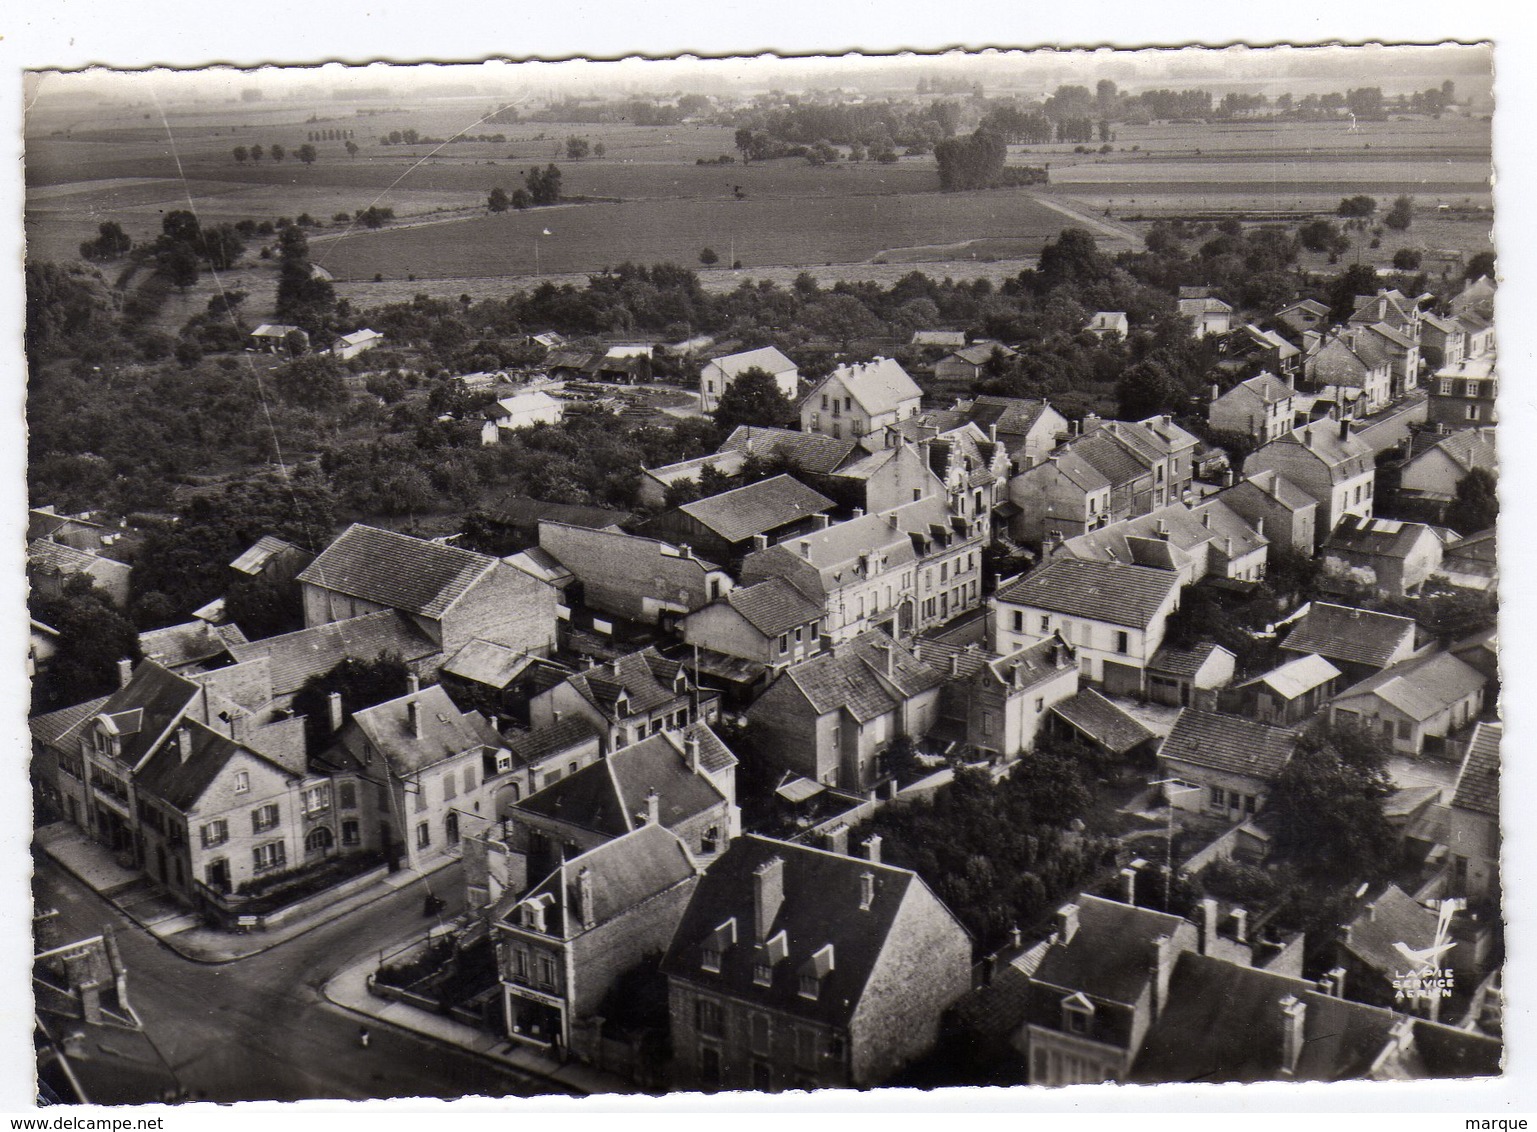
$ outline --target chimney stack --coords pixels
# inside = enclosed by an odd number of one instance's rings
[[[761,551],[767,549],[769,542],[766,534],[759,533],[752,536],[753,548],[756,551]]]
[[[754,928],[757,943],[762,946],[766,941],[771,927],[784,901],[784,860],[776,856],[757,867],[753,872]]]
[[[1153,980],[1153,1014],[1156,1019],[1162,1012],[1167,1000],[1169,983],[1177,953],[1174,947],[1171,937],[1164,935],[1152,941],[1150,959],[1150,974]]]
[[[660,824],[660,794],[652,787],[646,795],[646,823],[652,825]]]
[[[1339,439],[1342,441],[1347,440],[1350,436],[1348,419],[1341,419],[1339,423]]]
[[[855,507],[852,513],[852,518],[857,519],[864,517],[865,513],[864,509],[860,507]]]
[[[1336,997],[1343,998],[1346,978],[1345,968],[1337,966],[1329,971],[1327,975],[1332,985],[1332,994]]]
[[[1233,919],[1234,937],[1240,943],[1247,943],[1247,929],[1248,913],[1246,909],[1239,907],[1234,907],[1231,913]]]
[[[407,684],[408,694],[415,694],[419,692],[421,687],[419,675],[413,671],[407,673]]]
[[[1136,900],[1136,890],[1137,870],[1128,867],[1120,870],[1120,877],[1123,883],[1123,899],[1126,904],[1135,906]]]
[[[1282,1073],[1289,1076],[1295,1072],[1303,1049],[1306,1014],[1306,1004],[1293,995],[1288,995],[1279,1002],[1282,1015]]]
[[[419,740],[423,738],[423,726],[421,706],[418,700],[412,699],[407,702],[407,714],[408,728],[414,737]]]
[[[330,730],[334,733],[342,729],[344,716],[342,694],[338,692],[333,692],[328,695],[327,702]]]
[[[1224,555],[1231,558],[1233,549],[1233,540],[1231,536],[1224,536]]]
[[[690,545],[686,544],[680,544],[678,550],[679,548],[680,557],[686,560],[692,558],[692,551]]]
[[[1256,519],[1255,528],[1256,534],[1262,538],[1265,536],[1265,522],[1263,518]]]
[[[1078,929],[1079,923],[1079,906],[1075,903],[1068,903],[1057,910],[1057,941],[1064,945],[1071,943]]]
[[[1009,945],[1011,949],[1016,951],[1022,948],[1022,934],[1017,925],[1010,928],[1009,939]]]
[[[133,671],[133,661],[127,658],[117,660],[118,687],[122,688],[127,686],[131,679]]]
[[[690,732],[685,739],[685,753],[690,770],[698,774],[701,768],[699,740],[697,734]]]
[[[873,872],[867,870],[860,875],[860,909],[867,912],[873,905],[875,885],[875,877]]]
[[[809,540],[801,539],[798,544],[800,556],[809,561],[811,554],[811,544]]]
[[[827,513],[823,512],[815,516],[816,523],[819,530],[827,528],[831,523],[831,518]]]
[[[863,844],[867,859],[874,864],[881,864],[881,850],[882,838],[877,834],[873,834],[864,840]]]
[[[1206,897],[1201,900],[1201,954],[1209,956],[1212,952],[1217,933],[1218,911],[1218,903],[1214,898]]]
[[[192,746],[189,726],[182,724],[177,727],[175,734],[175,740],[178,758],[180,762],[185,763],[192,753]]]
[[[592,928],[595,923],[593,880],[590,868],[584,865],[577,873],[577,890],[578,918],[583,928]]]
[[[1210,400],[1214,402],[1220,398],[1220,386],[1216,383],[1212,383],[1210,387]]]
[[[849,825],[840,822],[823,833],[824,848],[828,851],[840,855],[848,855],[848,849]]]

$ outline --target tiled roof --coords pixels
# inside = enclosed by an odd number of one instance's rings
[[[501,747],[501,735],[477,712],[460,712],[440,686],[433,685],[390,701],[353,713],[352,718],[366,738],[388,763],[391,772],[398,776],[405,776],[476,747]],[[408,706],[413,703],[419,705],[420,737],[412,730]]]
[[[667,733],[660,733],[622,748],[516,803],[518,810],[554,819],[614,838],[645,824],[649,793],[654,789],[659,796],[660,823],[670,829],[717,806],[724,808],[727,800],[710,780],[690,770],[680,743]]]
[[[800,572],[802,563],[816,571],[824,591],[830,591],[852,580],[861,555],[869,552],[884,556],[891,570],[917,561],[909,533],[884,515],[864,516],[800,535],[788,541],[748,554],[744,560],[741,581],[746,584],[776,576],[789,576],[791,571]]]
[[[1374,466],[1373,454],[1354,434],[1341,438],[1339,422],[1327,419],[1309,423],[1271,443],[1278,445],[1291,445],[1304,448],[1331,469],[1336,482],[1371,471]],[[1245,472],[1264,470],[1263,455],[1269,444],[1245,460]]]
[[[586,505],[554,503],[517,496],[504,496],[485,509],[485,513],[496,522],[516,527],[536,528],[541,521],[546,521],[594,529],[607,529],[620,527],[632,518],[631,513]]]
[[[1107,1002],[1136,1005],[1151,975],[1149,959],[1153,942],[1161,937],[1171,937],[1183,923],[1180,917],[1082,893],[1074,902],[1078,907],[1078,927],[1071,940],[1050,946],[1034,976],[1036,982],[1069,991],[1077,991]]]
[[[1407,961],[1394,945],[1401,943],[1412,949],[1424,949],[1435,941],[1438,917],[1437,913],[1423,906],[1395,885],[1389,884],[1384,891],[1364,906],[1357,916],[1346,925],[1346,936],[1341,942],[1343,947],[1371,969],[1380,973],[1397,972],[1406,966]]]
[[[1340,670],[1320,656],[1309,654],[1290,661],[1244,684],[1245,687],[1264,684],[1283,698],[1289,700],[1294,699],[1341,676]]]
[[[1234,488],[1241,487],[1247,484],[1287,509],[1295,511],[1317,506],[1317,500],[1274,470],[1263,470],[1251,474]]]
[[[1265,372],[1240,383],[1229,394],[1239,389],[1246,390],[1260,399],[1263,403],[1268,404],[1284,401],[1292,397],[1294,393],[1291,387],[1272,374]]]
[[[1181,711],[1159,751],[1159,759],[1175,759],[1191,765],[1265,779],[1272,779],[1279,774],[1294,752],[1297,737],[1294,732],[1239,717],[1187,708]]]
[[[173,669],[231,654],[230,646],[247,643],[244,635],[234,626],[217,628],[204,621],[196,621],[141,633],[138,639],[143,657]]]
[[[835,1024],[847,1023],[859,1008],[863,991],[885,947],[909,888],[923,883],[909,870],[749,834],[736,839],[700,880],[664,958],[661,970],[670,977],[696,984],[705,981],[722,994],[783,1013]],[[778,858],[783,864],[783,898],[768,925],[757,925],[754,894],[754,871]],[[773,964],[770,986],[759,986],[754,977],[757,937],[771,940],[784,933],[783,957]],[[721,951],[720,973],[702,973],[702,947],[728,919],[735,921],[735,943]],[[814,1000],[800,996],[800,972],[830,944],[833,961]],[[864,873],[874,880],[870,907],[860,907]]]
[[[1076,695],[1053,706],[1053,713],[1109,752],[1120,755],[1153,738],[1154,734],[1137,720],[1091,687],[1079,691]]]
[[[184,722],[190,751],[184,759],[175,737],[161,746],[135,776],[136,784],[151,795],[184,812],[194,807],[207,789],[235,756],[242,752],[253,758],[260,759],[292,779],[297,775],[255,751],[194,720]]]
[[[712,358],[711,363],[719,367],[728,379],[732,379],[749,369],[757,368],[776,376],[781,373],[796,369],[796,364],[775,347],[769,346],[719,357]]]
[[[1335,700],[1336,704],[1368,695],[1376,697],[1410,718],[1419,721],[1428,720],[1481,689],[1484,684],[1484,675],[1448,651],[1424,658],[1409,660],[1378,672],[1340,694]]]
[[[1208,296],[1199,298],[1177,300],[1179,311],[1182,316],[1188,317],[1197,316],[1209,313],[1230,313],[1233,309],[1231,305],[1222,300]]]
[[[1342,516],[1339,524],[1320,549],[1321,554],[1331,551],[1374,557],[1404,559],[1410,556],[1425,538],[1436,538],[1431,528],[1422,524],[1382,518],[1364,518],[1350,514]]]
[[[1150,474],[1149,467],[1126,445],[1105,431],[1100,430],[1071,442],[1062,450],[1076,455],[1095,469],[1115,488],[1122,487]]]
[[[701,720],[687,726],[682,732],[684,748],[687,753],[689,740],[697,741],[701,768],[708,773],[714,774],[738,765],[739,761],[735,755],[720,738],[707,722]]]
[[[546,915],[546,924],[558,933],[563,924],[566,939],[602,925],[698,875],[699,869],[684,843],[665,826],[646,824],[565,861],[551,874],[522,897],[512,892],[497,908],[497,919],[509,920],[517,905],[527,899],[547,895],[554,897],[554,905]],[[579,885],[585,872],[593,905],[591,912],[580,907]],[[565,916],[554,909],[565,909]],[[582,926],[585,918],[591,926]]]
[[[956,351],[951,355],[975,366],[979,366],[989,362],[996,352],[1005,359],[1017,356],[1017,351],[1001,343],[989,341],[990,342],[977,342]]]
[[[995,600],[1145,630],[1181,584],[1175,572],[1109,562],[1060,558],[1000,590]]]
[[[783,474],[684,505],[680,510],[728,543],[743,542],[758,534],[810,518],[833,507],[833,501],[788,475]]]
[[[861,723],[893,710],[901,701],[938,686],[942,678],[882,631],[870,630],[821,654],[789,667],[781,678],[795,683],[819,716],[843,707]]]
[[[720,451],[746,451],[764,458],[774,456],[789,460],[800,471],[818,474],[831,474],[852,456],[863,455],[863,450],[856,442],[786,429],[755,426],[738,426],[721,445]]]
[[[839,366],[812,390],[811,397],[828,381],[836,378],[865,411],[872,416],[892,411],[904,403],[921,398],[921,390],[895,359],[877,358],[870,362]]]
[[[96,714],[122,718],[120,746],[121,760],[130,766],[136,766],[152,749],[154,745],[191,704],[201,690],[198,684],[182,677],[147,659],[135,668],[128,683],[109,696]]]
[[[505,688],[530,662],[529,655],[489,641],[474,639],[467,643],[442,666],[441,673],[499,689]]]
[[[1231,658],[1232,652],[1213,642],[1204,642],[1192,648],[1163,647],[1153,655],[1149,668],[1159,673],[1193,678],[1197,676],[1202,666],[1218,651],[1226,652]]]
[[[776,637],[792,628],[806,624],[822,615],[824,609],[817,603],[813,602],[783,578],[771,577],[761,582],[732,590],[724,600],[765,637]]]
[[[230,565],[235,571],[250,575],[260,574],[272,557],[287,551],[305,553],[295,545],[277,537],[268,535],[263,537],[237,557]]]
[[[29,721],[29,729],[34,740],[45,745],[73,749],[73,737],[84,723],[95,715],[107,701],[108,697],[100,697],[70,707],[32,717]]]
[[[985,431],[989,425],[995,425],[1000,435],[1023,435],[1029,431],[1049,406],[1044,400],[982,395],[975,398],[965,410],[969,419]]]
[[[1264,330],[1252,324],[1245,324],[1240,329],[1253,344],[1263,349],[1275,350],[1278,358],[1284,360],[1301,354],[1298,348],[1274,331]]]
[[[229,652],[241,663],[263,657],[269,658],[273,695],[282,696],[298,691],[310,677],[328,672],[345,658],[374,661],[382,654],[394,655],[409,663],[427,658],[439,652],[439,647],[422,633],[405,614],[389,609],[247,643],[230,645]]]
[[[1112,485],[1109,479],[1093,464],[1070,448],[1063,448],[1049,456],[1042,466],[1054,467],[1056,471],[1085,492],[1091,492],[1109,489]]]
[[[1315,601],[1281,646],[1291,652],[1314,653],[1332,661],[1363,664],[1380,668],[1386,667],[1405,646],[1412,647],[1415,633],[1415,622],[1408,618]]]
[[[600,739],[598,731],[585,716],[572,713],[549,725],[526,731],[510,731],[503,736],[503,743],[511,753],[519,766],[535,765],[551,757]]]
[[[1460,771],[1452,804],[1456,807],[1495,817],[1499,815],[1500,748],[1504,729],[1500,723],[1480,722],[1476,726]]]
[[[645,714],[682,696],[685,692],[674,690],[674,683],[683,666],[677,662],[666,659],[653,649],[648,648],[572,674],[567,679],[568,683],[607,717],[615,718],[621,693],[628,700],[628,715]]]
[[[102,565],[124,572],[131,570],[129,565],[107,557],[86,552],[65,544],[37,538],[28,544],[28,567],[39,572],[66,575],[85,572]]]
[[[970,677],[988,667],[990,663],[999,659],[997,654],[974,643],[962,644],[923,638],[914,643],[914,653],[923,663],[944,678]]]
[[[355,523],[298,576],[300,581],[397,610],[431,618],[440,617],[468,588],[498,565],[497,559],[467,550]]]
[[[1474,429],[1458,429],[1418,451],[1411,465],[1422,459],[1431,452],[1443,453],[1466,472],[1480,467],[1494,472],[1499,464],[1493,429],[1478,428]],[[1430,437],[1429,433],[1420,433],[1416,440]]]

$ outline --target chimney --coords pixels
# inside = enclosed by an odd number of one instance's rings
[[[408,694],[415,694],[419,692],[421,687],[419,675],[414,671],[407,674],[407,684]]]
[[[881,850],[882,838],[877,834],[873,834],[864,840],[863,844],[866,857],[873,864],[881,864]]]
[[[701,769],[699,740],[697,734],[691,733],[686,736],[685,743],[685,751],[689,767],[693,772],[698,773]]]
[[[1263,518],[1258,518],[1255,523],[1255,530],[1257,535],[1262,538],[1265,536],[1265,522]]]
[[[131,679],[133,670],[133,662],[127,658],[117,660],[117,665],[118,683],[119,687],[126,687]]]
[[[753,874],[754,922],[756,941],[760,946],[766,942],[771,927],[783,903],[784,895],[784,860],[777,856],[756,867]]]
[[[1347,440],[1350,436],[1348,419],[1341,419],[1339,423],[1339,439],[1342,441]]]
[[[853,510],[852,515],[854,519],[862,518],[865,514],[864,508],[856,507]]]
[[[1231,536],[1225,536],[1224,541],[1224,556],[1231,558],[1233,547],[1233,540]]]
[[[824,847],[828,852],[847,856],[848,849],[849,825],[841,822],[830,828],[823,833]]]
[[[557,709],[551,712],[551,720],[552,726],[559,724],[561,716],[561,711]]]
[[[686,560],[692,558],[692,552],[691,547],[687,544],[679,544],[679,551],[680,557]]]
[[[650,825],[656,825],[660,823],[660,794],[652,787],[646,795],[646,823]]]
[[[1057,941],[1064,945],[1071,943],[1079,927],[1079,906],[1075,903],[1069,903],[1059,908],[1057,912]]]
[[[860,909],[867,912],[873,905],[875,885],[875,877],[873,872],[867,870],[860,875]]]
[[[1011,949],[1017,951],[1022,948],[1022,934],[1017,925],[1010,928],[1009,939],[1009,945]]]
[[[831,523],[831,519],[829,515],[824,512],[816,515],[815,518],[818,529],[826,529]]]
[[[1123,899],[1126,904],[1135,906],[1136,900],[1136,890],[1137,870],[1128,867],[1120,870],[1120,877],[1123,883]]]
[[[1016,689],[1022,689],[1025,685],[1025,667],[1022,663],[1017,663],[1012,666],[1010,671],[1012,686]]]
[[[342,694],[338,692],[331,692],[327,699],[330,729],[333,733],[339,731],[343,725],[343,709]]]
[[[1210,400],[1214,402],[1220,398],[1220,387],[1217,383],[1213,383],[1210,387]]]
[[[1239,907],[1234,907],[1231,912],[1233,923],[1234,937],[1238,943],[1247,943],[1247,927],[1248,913],[1246,909]]]
[[[1329,971],[1327,975],[1332,985],[1332,992],[1335,997],[1343,998],[1347,973],[1343,967],[1337,966]]]
[[[1206,897],[1201,900],[1201,954],[1209,956],[1212,952],[1217,934],[1218,912],[1218,903],[1214,898]]]
[[[1171,937],[1165,935],[1153,940],[1150,946],[1149,973],[1153,981],[1153,1015],[1155,1019],[1160,1016],[1167,1000],[1169,983],[1177,953]]]
[[[1209,529],[1211,525],[1210,520],[1210,512],[1203,512],[1201,518],[1203,527]]]
[[[407,702],[407,716],[408,728],[417,740],[423,739],[423,726],[421,706],[418,700],[413,699]]]
[[[1279,1002],[1282,1015],[1282,1073],[1289,1076],[1295,1072],[1299,1061],[1303,1046],[1306,1015],[1306,1004],[1293,995],[1288,995]]]
[[[798,544],[800,556],[809,561],[811,552],[811,544],[809,540],[801,539]]]
[[[1235,480],[1235,475],[1232,469],[1230,468],[1223,473],[1224,487],[1230,487],[1234,486]]]
[[[950,674],[952,678],[960,676],[960,657],[959,653],[952,653],[950,660]]]
[[[892,645],[888,643],[880,643],[873,646],[881,656],[881,662],[880,667],[883,673],[888,679],[894,675],[894,650]]]
[[[595,923],[593,880],[590,868],[584,865],[577,873],[576,896],[578,918],[583,928],[592,928]]]
[[[752,536],[753,548],[756,551],[761,551],[767,549],[769,542],[766,534],[759,533]]]
[[[180,762],[185,763],[192,753],[190,729],[183,724],[177,727],[175,734],[175,739],[177,755]]]
[[[1365,909],[1366,913],[1367,922],[1374,922],[1375,920],[1376,907],[1375,902],[1367,904]]]
[[[998,430],[996,422],[988,424],[988,437],[990,442],[996,444],[998,436]]]
[[[1162,519],[1158,519],[1156,525],[1156,535],[1161,539],[1168,539],[1168,530],[1166,521]]]

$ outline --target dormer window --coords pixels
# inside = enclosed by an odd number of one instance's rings
[[[803,998],[814,1000],[819,999],[826,977],[834,970],[833,945],[828,943],[816,951],[801,967],[799,973],[799,995]]]
[[[723,957],[727,949],[736,943],[736,917],[730,917],[719,925],[704,941],[701,948],[701,970],[711,973],[719,973],[722,968]]]
[[[1062,1000],[1062,1029],[1068,1033],[1086,1035],[1091,1033],[1095,1009],[1093,1003],[1080,993],[1076,993]]]
[[[753,980],[755,985],[763,987],[771,986],[773,979],[773,967],[765,962],[755,962],[753,966]]]

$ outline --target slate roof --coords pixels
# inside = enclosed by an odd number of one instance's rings
[[[498,559],[472,551],[355,523],[325,549],[319,557],[298,575],[299,581],[408,613],[438,619],[472,585],[498,565]]]
[[[1297,733],[1240,717],[1186,708],[1180,713],[1159,751],[1159,759],[1173,759],[1195,766],[1269,780],[1278,775],[1292,756],[1297,742]]]
[[[1492,471],[1498,468],[1498,459],[1493,430],[1485,428],[1458,429],[1424,447],[1416,446],[1417,452],[1410,465],[1424,458],[1431,452],[1441,452],[1466,472],[1480,467]],[[1421,433],[1414,439],[1431,438],[1431,434]]]
[[[154,745],[191,704],[201,690],[199,685],[147,659],[135,668],[128,683],[108,697],[96,714],[113,717],[121,734],[119,749],[122,762],[135,767],[152,749]]]
[[[854,579],[851,571],[862,553],[872,552],[886,556],[889,570],[913,563],[917,557],[909,533],[885,515],[873,514],[807,532],[788,541],[748,554],[744,560],[741,579],[745,584],[778,575],[791,576],[791,571],[799,572],[803,563],[816,572],[824,592],[829,592]]]
[[[818,716],[843,708],[861,723],[892,711],[903,701],[940,685],[941,676],[880,630],[870,630],[823,653],[787,668],[781,677],[798,687]],[[889,675],[886,657],[890,658]]]
[[[780,577],[771,577],[761,582],[732,590],[724,600],[765,637],[776,637],[792,628],[803,625],[823,615],[822,606],[806,597],[789,582]]]
[[[1180,585],[1179,575],[1171,571],[1103,561],[1060,558],[1008,585],[995,595],[996,600],[1144,630]]]
[[[1425,537],[1435,538],[1433,529],[1423,524],[1382,518],[1364,518],[1351,514],[1343,515],[1339,524],[1321,547],[1320,553],[1333,551],[1364,556],[1397,559],[1404,559],[1411,555]]]
[[[1283,360],[1300,354],[1298,348],[1274,331],[1264,330],[1252,324],[1245,324],[1239,329],[1255,345],[1261,348],[1275,350],[1279,359]]]
[[[661,825],[670,828],[717,807],[725,808],[727,799],[709,779],[690,770],[681,745],[668,733],[659,733],[613,752],[516,803],[517,810],[551,818],[612,838],[620,836],[646,823],[648,794],[654,789],[659,796],[659,814]]]
[[[1086,493],[1109,489],[1112,485],[1110,481],[1095,465],[1072,449],[1064,448],[1049,456],[1044,464],[1053,467],[1062,475]]]
[[[1145,1083],[1246,1082],[1282,1079],[1282,1000],[1292,995],[1306,1005],[1300,1056],[1290,1080],[1342,1080],[1365,1076],[1388,1043],[1398,1016],[1388,1010],[1322,994],[1306,981],[1186,951],[1177,958],[1164,1011],[1148,1032],[1128,1080]]]
[[[1241,389],[1253,395],[1266,404],[1278,403],[1289,399],[1294,395],[1294,391],[1289,385],[1272,374],[1265,372],[1240,383],[1218,400],[1225,399]]]
[[[753,426],[738,426],[721,445],[720,451],[748,451],[761,457],[776,456],[789,460],[800,471],[818,474],[831,474],[853,455],[863,455],[863,449],[855,442],[787,429]]]
[[[169,742],[164,743],[135,775],[135,782],[142,789],[184,813],[196,806],[203,794],[234,757],[243,752],[249,757],[261,760],[291,779],[299,777],[286,768],[255,751],[194,720],[184,722],[191,751],[184,760],[174,734]]]
[[[985,395],[974,397],[969,406],[956,405],[966,413],[969,420],[985,430],[995,424],[1000,435],[1014,434],[1023,435],[1027,433],[1049,406],[1044,400]]]
[[[855,1015],[867,983],[887,943],[909,889],[923,884],[912,871],[750,834],[736,839],[699,882],[662,962],[662,973],[695,985],[704,983],[735,999],[831,1024],[847,1024]],[[773,965],[771,986],[757,986],[753,971],[759,927],[755,922],[754,871],[777,858],[783,862],[783,899],[763,934],[768,940],[784,932],[784,957]],[[799,996],[800,972],[828,944],[834,958],[815,1001]],[[703,944],[728,920],[735,920],[736,943],[723,949],[719,974],[701,972]],[[873,877],[873,898],[869,909],[860,909],[863,874]]]
[[[1264,684],[1284,699],[1291,700],[1342,676],[1338,669],[1321,656],[1310,654],[1297,658],[1245,683],[1243,687]]]
[[[1192,317],[1210,313],[1231,313],[1233,309],[1231,305],[1220,299],[1210,296],[1203,296],[1192,298],[1184,298],[1177,300],[1179,312],[1183,317]]]
[[[269,659],[273,696],[283,696],[298,691],[310,677],[329,671],[347,657],[371,662],[383,654],[396,655],[408,663],[425,659],[439,652],[439,646],[427,637],[405,616],[392,608],[251,642],[230,644],[229,651],[239,663],[264,657]]]
[[[1149,959],[1153,942],[1161,937],[1171,937],[1184,922],[1180,917],[1086,894],[1077,897],[1079,927],[1069,942],[1056,942],[1048,949],[1034,975],[1036,982],[1065,990],[1080,992],[1106,1002],[1135,1005],[1151,975]]]
[[[1375,465],[1371,450],[1357,437],[1350,435],[1342,439],[1339,435],[1339,422],[1329,419],[1312,422],[1270,443],[1277,445],[1290,445],[1303,448],[1330,469],[1335,483],[1372,471]],[[1263,470],[1262,455],[1269,444],[1245,459],[1245,472]]]
[[[1017,357],[1019,352],[999,342],[989,341],[985,342],[977,342],[953,352],[951,356],[978,367],[988,362],[996,352],[1005,358]]]
[[[1340,945],[1374,971],[1388,973],[1406,969],[1408,962],[1393,945],[1400,942],[1413,949],[1428,948],[1435,940],[1438,914],[1422,905],[1395,885],[1389,884],[1384,891],[1364,906],[1354,919],[1348,922]]]
[[[1484,675],[1449,652],[1441,652],[1425,658],[1409,660],[1378,672],[1343,692],[1335,699],[1336,704],[1371,694],[1417,722],[1428,720],[1484,687]]]
[[[923,637],[914,643],[914,653],[920,660],[943,678],[968,677],[974,676],[999,658],[998,654],[974,644],[958,644]]]
[[[810,518],[833,507],[833,501],[785,473],[684,505],[678,509],[729,544],[743,542],[758,534]]]
[[[646,824],[569,859],[521,898],[511,892],[496,908],[496,918],[508,922],[520,902],[547,894],[554,898],[545,922],[556,934],[568,939],[603,925],[668,890],[697,876],[699,869],[684,843],[665,826]],[[579,876],[587,872],[594,906],[590,914],[592,928],[584,927],[578,892]]]
[[[1072,697],[1053,705],[1052,712],[1094,742],[1113,754],[1122,755],[1154,737],[1154,733],[1133,717],[1092,688],[1084,688]]]
[[[29,721],[29,731],[36,742],[53,747],[73,750],[75,737],[83,724],[96,715],[109,697],[99,697],[77,705],[32,717]]]
[[[502,497],[486,510],[486,514],[495,521],[510,526],[536,529],[541,520],[594,529],[616,528],[630,521],[633,516],[627,512],[585,505],[555,503],[510,495]]]
[[[722,370],[727,379],[732,379],[749,369],[756,368],[761,369],[772,375],[777,375],[797,368],[795,363],[775,347],[769,346],[714,358],[710,361]]]
[[[495,728],[478,712],[461,713],[440,686],[432,685],[393,700],[353,713],[352,719],[364,736],[388,763],[395,776],[406,776],[477,747],[502,747],[502,740]],[[420,738],[411,730],[407,705],[413,702],[419,704]]]
[[[1412,648],[1415,634],[1415,622],[1408,618],[1321,602],[1314,602],[1281,646],[1288,651],[1317,654],[1331,660],[1383,668],[1392,662],[1394,655],[1406,644]]]
[[[250,575],[260,574],[272,558],[287,551],[293,551],[304,554],[300,548],[291,543],[277,537],[268,535],[261,538],[254,544],[239,555],[230,565],[235,571]]]
[[[216,627],[205,621],[195,621],[140,633],[138,639],[141,653],[145,659],[152,660],[168,668],[175,669],[229,655],[231,646],[246,643],[245,635],[234,625]]]
[[[1476,725],[1459,773],[1452,806],[1497,818],[1499,814],[1500,747],[1503,735],[1502,723],[1481,722]]]
[[[868,415],[876,415],[892,411],[904,403],[921,398],[921,389],[894,359],[878,357],[869,362],[838,366],[829,377],[818,383],[809,396],[814,397],[819,389],[829,380],[837,378]]]

